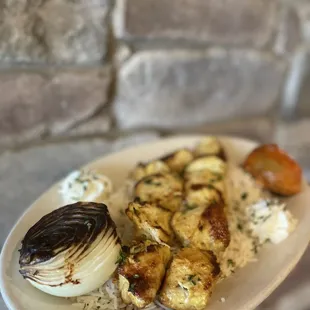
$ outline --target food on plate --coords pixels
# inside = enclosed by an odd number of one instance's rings
[[[131,176],[135,181],[139,181],[141,179],[145,177],[153,174],[170,172],[171,171],[169,167],[164,161],[160,160],[156,160],[146,163],[139,163],[133,171],[132,170]]]
[[[209,300],[213,288],[220,274],[220,269],[215,257],[211,252],[202,251],[195,248],[183,248],[174,257],[165,277],[164,283],[159,296],[160,303],[169,308],[177,310],[199,310],[205,308]]]
[[[194,189],[198,190],[200,186],[202,188],[203,186],[208,187],[212,189],[214,188],[214,189],[224,193],[225,192],[224,183],[224,179],[225,175],[212,172],[212,171],[205,169],[203,170],[199,170],[191,172],[187,172],[184,177],[185,186],[185,190],[188,192],[192,189]]]
[[[117,267],[115,263],[118,257],[121,248],[115,225],[110,216],[106,205],[90,202],[80,202],[74,204],[65,206],[55,210],[41,218],[35,225],[30,228],[22,241],[22,246],[20,250],[20,257],[19,262],[21,275],[37,288],[51,295],[66,297],[76,296],[88,293],[104,284],[111,276]]]
[[[178,173],[182,173],[184,169],[194,158],[194,156],[192,152],[188,149],[184,148],[176,151],[165,156],[160,159],[167,164],[171,170]]]
[[[60,189],[60,193],[65,204],[69,204],[74,203],[79,201],[96,202],[103,202],[108,199],[112,191],[112,183],[109,178],[101,174],[90,171],[84,170],[78,170],[70,173],[61,184]]]
[[[244,162],[243,167],[248,172],[260,183],[267,189],[274,193],[286,196],[297,194],[301,191],[302,181],[302,172],[300,167],[286,152],[282,150],[275,144],[265,144],[267,145],[262,145],[253,150],[248,156]]]
[[[165,274],[166,268],[171,256],[170,249],[168,246],[159,244],[158,243],[147,240],[131,247],[129,253],[123,255],[123,260],[118,267],[119,279],[119,287],[123,301],[128,304],[131,303],[139,308],[143,308],[152,303],[160,287]]]
[[[135,186],[134,193],[134,197],[139,199],[142,202],[154,202],[163,208],[173,212],[179,209],[182,201],[182,197],[183,183],[182,179],[178,175],[171,173],[157,173],[145,177],[140,180]]]
[[[203,250],[213,251],[216,255],[223,251],[228,247],[230,240],[230,232],[229,232],[227,220],[224,208],[225,205],[223,200],[215,200],[206,206],[200,206],[196,205],[191,208],[187,206],[182,210],[175,213],[172,222],[172,226],[175,233],[184,246],[189,245],[193,247]]]
[[[213,136],[207,136],[203,138],[202,138],[200,142],[198,143],[194,149],[194,153],[197,157],[201,156],[210,155],[214,155],[220,158],[225,161],[226,159],[226,155],[224,150],[218,138],[217,138]]]
[[[160,243],[171,243],[173,236],[173,232],[170,224],[172,216],[172,212],[162,208],[158,204],[145,202],[134,201],[129,203],[126,213],[128,217],[135,225],[138,231],[138,233],[146,236],[150,239]]]
[[[222,175],[225,174],[226,168],[226,164],[221,158],[211,155],[213,156],[205,156],[199,157],[194,160],[186,167],[185,172],[186,173],[190,173],[196,171],[207,170],[212,172],[216,174]]]
[[[205,206],[209,205],[214,201],[216,201],[220,199],[220,194],[212,185],[208,185],[198,184],[196,185],[192,185],[189,189],[187,185],[184,186],[186,187],[185,194],[185,202],[182,206],[186,209],[192,209],[199,206]]]
[[[136,166],[123,186],[114,191],[110,180],[96,172],[76,171],[69,175],[60,187],[65,201],[88,200],[105,201],[108,207],[94,202],[81,202],[63,207],[47,215],[31,228],[23,240],[20,259],[20,273],[35,286],[49,294],[68,297],[73,296],[72,302],[80,308],[90,310],[111,310],[115,309],[132,310],[143,308],[150,310],[169,308],[177,310],[199,310],[205,308],[218,281],[230,276],[234,272],[257,259],[257,254],[266,243],[280,243],[296,228],[296,221],[284,203],[270,197],[257,180],[272,192],[288,195],[300,190],[301,174],[299,166],[275,146],[262,146],[253,151],[246,160],[243,168],[227,160],[226,151],[218,138],[211,136],[203,138],[193,149],[182,148],[161,157]]]
[[[254,236],[258,237],[261,244],[267,241],[277,244],[287,238],[290,233],[294,230],[296,224],[291,215],[285,208],[285,204],[282,204],[275,200],[261,200],[256,203],[250,206],[247,211],[249,217],[253,218],[249,223],[249,228]]]

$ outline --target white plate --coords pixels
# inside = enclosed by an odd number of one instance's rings
[[[261,251],[258,262],[248,264],[245,268],[238,271],[231,277],[225,280],[216,287],[211,301],[207,310],[217,310],[232,309],[237,310],[254,308],[259,304],[282,282],[299,260],[306,248],[310,238],[310,192],[305,180],[302,193],[288,200],[288,207],[299,222],[295,231],[285,241],[278,245],[270,245]],[[2,296],[9,309],[20,310],[30,309],[35,310],[65,310],[76,309],[65,299],[50,296],[36,289],[21,277],[18,271],[18,261],[20,242],[30,227],[44,215],[62,205],[55,185],[38,199],[23,215],[12,230],[6,241],[1,256],[0,283]],[[103,173],[112,179],[115,188],[124,183],[129,171],[137,162],[150,160],[181,147],[193,147],[202,136],[182,136],[163,140],[125,150],[102,158],[87,165],[87,167]],[[256,142],[235,138],[222,137],[221,140],[228,153],[229,160],[238,164],[256,146]],[[225,304],[219,301],[221,297],[227,298]]]

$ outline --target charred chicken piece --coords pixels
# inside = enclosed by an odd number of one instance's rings
[[[172,216],[172,212],[162,208],[155,203],[150,203],[146,202],[142,203],[137,201],[129,203],[126,213],[130,220],[132,220],[140,234],[147,236],[147,238],[158,242],[170,243],[173,236],[173,232],[170,225],[171,220]]]
[[[123,301],[127,304],[133,304],[139,308],[143,308],[152,303],[161,285],[166,269],[166,267],[171,257],[170,248],[167,246],[158,244],[158,243],[147,240],[131,247],[129,253],[121,256],[125,259],[120,264],[118,268],[119,280],[119,287]]]
[[[221,197],[219,200],[215,200],[207,206],[184,206],[183,210],[175,213],[172,220],[172,227],[177,237],[182,243],[185,246],[190,245],[198,248],[202,250],[208,250],[213,252],[217,255],[223,251],[228,247],[230,240],[230,234],[226,215],[224,209],[225,205]]]
[[[161,160],[167,164],[171,170],[178,173],[182,173],[186,165],[187,166],[194,158],[194,156],[192,152],[188,149],[184,148],[176,151],[161,158]]]
[[[171,264],[168,270],[159,297],[159,301],[165,306],[177,310],[200,310],[205,308],[208,302],[212,292],[212,290],[220,274],[220,269],[215,257],[212,252],[201,251],[201,250],[194,248],[183,248],[173,259]]]
[[[136,181],[138,181],[145,177],[153,174],[162,173],[166,173],[171,171],[169,167],[164,161],[160,160],[153,160],[153,161],[146,163],[139,163],[136,167],[132,172],[131,174],[131,178]]]
[[[216,156],[220,158],[224,161],[226,161],[226,155],[224,150],[220,142],[216,137],[212,136],[207,136],[200,140],[200,141],[196,146],[194,150],[194,153],[196,157],[204,156],[208,155],[209,156],[211,155]]]
[[[223,175],[225,174],[227,167],[226,163],[221,159],[219,157],[213,156],[205,156],[194,159],[185,169],[185,174],[188,173],[201,170],[207,170],[216,174]]]
[[[157,204],[163,208],[173,212],[177,211],[180,207],[182,199],[183,191],[183,181],[178,175],[169,173],[158,173],[145,177],[138,182],[135,187],[134,192],[134,196],[142,202],[153,202]]]

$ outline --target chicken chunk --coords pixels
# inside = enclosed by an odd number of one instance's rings
[[[196,157],[198,157],[208,155],[213,155],[218,157],[225,161],[226,161],[226,155],[224,150],[220,142],[216,137],[212,136],[206,136],[198,143],[194,150],[194,153]]]
[[[227,169],[226,164],[223,160],[218,157],[214,156],[204,156],[198,158],[194,160],[187,166],[185,170],[185,174],[188,173],[201,170],[208,170],[216,174],[223,175],[225,174],[226,170]]]
[[[138,181],[143,178],[152,174],[169,172],[171,171],[169,167],[164,161],[160,160],[156,160],[146,163],[139,163],[136,168],[132,171],[131,176],[132,180]]]
[[[212,252],[208,252],[193,248],[184,248],[175,256],[168,270],[159,297],[159,301],[165,306],[177,310],[197,310],[204,309],[208,302],[212,292],[212,290],[220,274],[220,269],[215,257]]]
[[[161,158],[161,160],[165,162],[168,165],[171,170],[178,173],[182,173],[186,165],[187,165],[194,159],[194,155],[193,154],[190,150],[186,149],[181,149],[176,151]]]
[[[137,201],[129,203],[126,213],[129,219],[133,221],[140,234],[147,236],[148,238],[160,243],[162,242],[166,243],[170,243],[173,236],[173,232],[170,225],[171,220],[172,216],[172,212],[162,208],[155,203],[146,203],[148,202],[140,203]]]
[[[185,201],[187,205],[204,206],[208,205],[214,201],[219,200],[222,196],[221,192],[218,191],[213,185],[207,184],[206,185],[202,184],[194,184],[187,188],[185,192]]]
[[[174,212],[178,210],[181,204],[183,192],[183,182],[181,178],[175,174],[165,173],[158,173],[146,177],[140,180],[136,185],[134,191],[134,196],[142,202],[154,202],[163,208]]]
[[[189,208],[185,205],[184,209],[174,214],[172,221],[172,227],[176,235],[184,246],[190,245],[198,248],[202,250],[209,250],[213,252],[217,255],[223,251],[228,247],[230,240],[230,236],[227,219],[224,208],[225,206],[224,202],[220,197],[220,200],[215,200],[210,204],[205,207],[203,206],[192,206]]]
[[[130,251],[124,261],[120,263],[118,268],[119,280],[119,287],[123,301],[128,304],[132,303],[139,308],[143,308],[152,303],[161,285],[163,277],[164,277],[167,265],[170,260],[171,256],[170,248],[167,246],[158,244],[158,243],[147,240],[136,245],[130,248]],[[122,256],[124,259],[124,254]]]
[[[211,171],[204,169],[206,170],[199,170],[186,173],[184,177],[185,182],[185,190],[190,192],[191,188],[197,188],[199,184],[200,185],[211,186],[223,193],[224,193],[225,190],[224,185],[224,179],[225,175],[221,174],[218,174]]]

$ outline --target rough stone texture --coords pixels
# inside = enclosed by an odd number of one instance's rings
[[[79,70],[74,69],[62,70],[50,70],[43,73],[27,71],[10,71],[0,73],[0,91],[1,95],[0,110],[0,146],[14,144],[37,138],[43,135],[61,133],[72,127],[75,124],[90,117],[106,103],[108,90],[110,83],[110,67],[94,68]]]
[[[121,42],[117,42],[117,46],[114,60],[116,65],[119,66],[123,65],[130,57],[132,55],[132,51],[130,47],[127,45]]]
[[[310,45],[310,2],[306,0],[302,0],[300,1],[293,1],[293,2],[296,6],[300,16],[302,23],[302,29],[303,37]]]
[[[33,0],[29,1],[25,0],[16,1],[8,0],[2,0],[0,6],[0,58],[2,62],[42,62],[47,61],[55,63],[69,62],[70,63],[84,63],[100,61],[106,55],[107,33],[106,16],[108,8],[107,0],[89,1],[78,0],[76,1],[52,0]]]
[[[277,31],[277,36],[275,41],[274,52],[280,55],[286,56],[294,52],[297,46],[302,43],[301,33],[301,29],[300,20],[297,12],[295,8],[289,6],[285,6],[281,9],[279,21],[280,20]]]
[[[79,124],[68,131],[65,135],[68,136],[79,136],[94,135],[103,134],[107,132],[111,129],[112,124],[111,123],[112,121],[110,115],[107,114],[107,112],[104,112],[97,115],[86,121]]]
[[[230,118],[256,116],[270,112],[278,97],[284,74],[284,66],[268,56],[242,50],[232,51],[226,51],[219,49],[213,49],[206,52],[182,51],[172,51],[168,53],[164,51],[148,52],[142,52],[134,55],[130,60],[126,62],[120,73],[119,79],[118,92],[114,108],[118,123],[122,128],[145,126],[156,126],[168,128],[187,126],[196,126],[203,123],[213,122]]]
[[[253,1],[241,0],[224,0],[224,1],[212,0],[207,1],[195,0],[119,0],[115,17],[116,30],[119,37],[125,38],[188,39],[192,41],[200,41],[221,44],[241,44],[253,46],[263,46],[268,40],[273,29],[273,23],[275,19],[275,1],[265,0],[257,0]]]
[[[302,118],[306,117],[310,117],[310,86],[309,88],[310,82],[310,49],[305,53],[304,57],[304,61],[301,73],[303,77],[299,86],[299,91],[296,95],[296,116]]]
[[[306,176],[310,181],[310,160],[309,156],[310,148],[310,140],[309,136],[310,128],[310,118],[304,118],[306,119],[291,122],[287,123],[282,122],[278,124],[276,132],[276,140],[279,145],[289,152],[289,154],[295,158],[303,168],[306,174]]]

